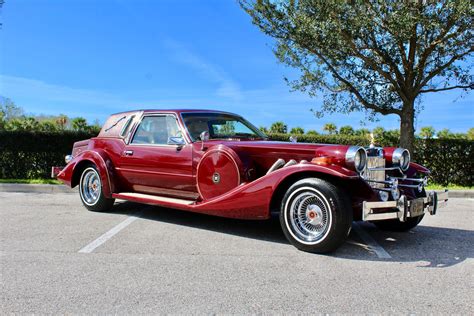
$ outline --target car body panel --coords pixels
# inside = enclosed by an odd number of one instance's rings
[[[234,218],[253,219],[264,219],[270,216],[275,198],[282,194],[281,188],[286,188],[291,182],[306,177],[317,177],[326,179],[336,184],[350,197],[356,218],[362,208],[363,201],[378,201],[378,195],[360,175],[345,164],[346,156],[350,146],[344,145],[296,143],[246,139],[217,139],[193,142],[183,121],[182,113],[213,113],[232,114],[227,112],[200,110],[138,110],[114,114],[107,121],[97,137],[75,143],[73,150],[73,158],[59,174],[57,178],[72,187],[78,184],[80,172],[86,164],[92,163],[97,167],[102,181],[104,196],[108,198],[116,197],[133,201],[159,205],[208,214]],[[143,119],[152,116],[173,116],[183,140],[183,144],[135,144],[132,140]],[[429,170],[412,162],[407,173],[410,177],[419,174],[428,174]],[[268,174],[272,166],[279,158],[290,164]],[[408,197],[417,197],[415,189],[410,188],[403,191]],[[412,183],[401,179],[401,183]]]

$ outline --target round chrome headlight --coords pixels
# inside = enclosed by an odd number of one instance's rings
[[[364,148],[362,147],[356,146],[352,146],[347,150],[345,158],[347,166],[355,170],[360,173],[364,171],[366,167],[367,163],[367,154]]]
[[[392,162],[394,166],[396,166],[400,167],[402,171],[404,171],[408,170],[410,163],[410,154],[408,150],[406,149],[400,148],[396,148],[398,149],[395,149],[392,155]]]

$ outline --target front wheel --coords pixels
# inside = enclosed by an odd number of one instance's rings
[[[88,210],[93,211],[107,211],[111,209],[114,203],[114,199],[109,199],[104,197],[102,183],[98,172],[95,166],[91,165],[83,170],[80,178],[79,187],[79,191],[82,203]]]
[[[283,231],[289,242],[297,248],[304,251],[316,253],[325,253],[333,251],[339,247],[346,239],[350,231],[353,217],[353,214],[349,198],[338,188],[329,182],[315,178],[309,178],[298,181],[289,188],[283,199],[280,215],[280,223]]]

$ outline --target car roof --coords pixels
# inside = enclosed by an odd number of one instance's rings
[[[229,112],[216,110],[202,109],[139,109],[135,110],[120,112],[112,114],[112,115],[125,114],[130,114],[139,112],[148,113],[161,113],[159,112],[166,113],[174,113],[178,114],[185,113],[203,113],[207,112],[214,113],[231,114],[236,115],[236,114]]]

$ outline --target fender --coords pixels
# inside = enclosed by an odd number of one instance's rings
[[[249,183],[244,183],[230,191],[217,197],[187,206],[178,206],[178,208],[213,215],[217,215],[225,217],[247,219],[265,219],[270,217],[270,204],[274,193],[279,185],[290,176],[299,173],[316,173],[325,174],[340,178],[349,179],[359,179],[359,175],[354,171],[335,165],[323,166],[325,165],[316,165],[309,163],[295,165],[280,169]]]
[[[113,174],[114,167],[111,160],[105,151],[101,149],[93,150],[87,150],[82,152],[76,157],[59,173],[57,178],[70,187],[74,187],[78,184],[73,182],[73,178],[83,162],[88,161],[95,164],[99,172],[102,184],[104,196],[108,198],[112,198],[112,194],[115,190],[114,182],[110,180],[113,178],[114,172]]]

